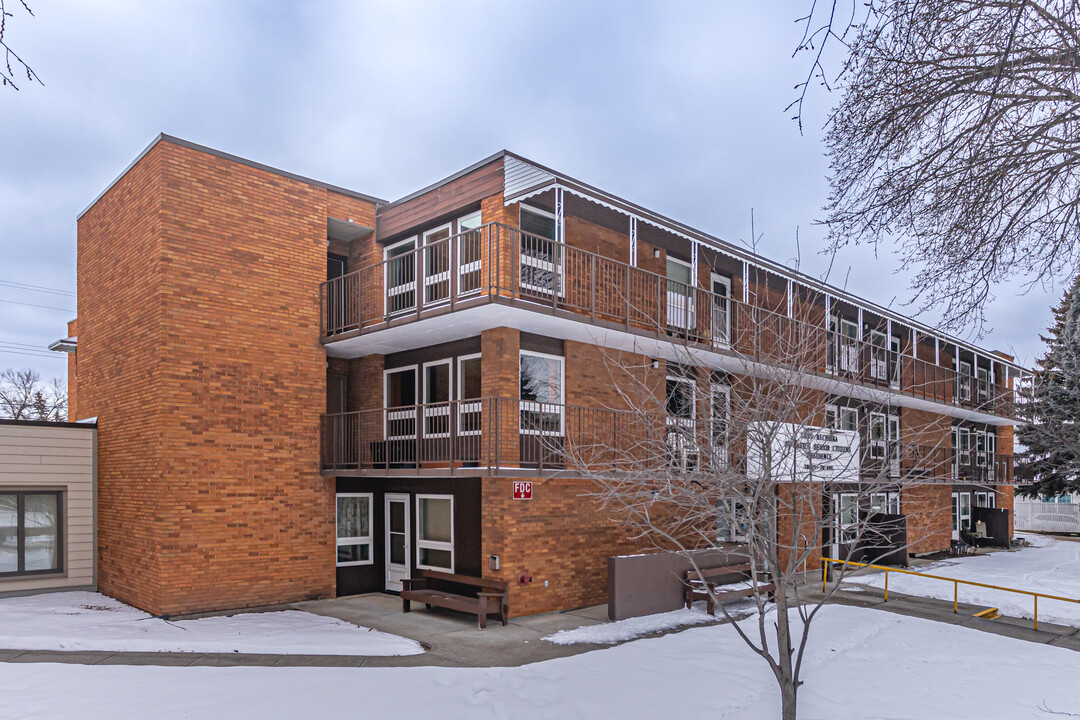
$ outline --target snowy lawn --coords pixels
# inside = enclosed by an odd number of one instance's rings
[[[1013,552],[1000,552],[987,555],[947,559],[913,569],[919,572],[1072,598],[1080,599],[1080,543],[1041,535],[1019,534],[1033,545]],[[1033,618],[1033,597],[977,587],[959,585],[959,601],[998,608],[1002,614],[1014,617]],[[925,579],[899,573],[890,573],[889,590],[900,593],[949,600],[953,599],[953,584],[939,580]],[[1041,599],[1039,603],[1039,620],[1048,622],[1080,627],[1080,604]],[[878,588],[884,587],[884,573],[848,577],[848,582]]]
[[[607,649],[516,668],[466,669],[444,668],[238,668],[86,666],[51,664],[0,664],[0,717],[53,720],[215,718],[263,720],[320,716],[373,717],[650,719],[680,717],[769,720],[779,717],[779,704],[773,678],[762,661],[745,647],[730,625],[712,625]],[[1056,711],[1080,712],[1080,685],[1075,678],[1080,657],[1073,651],[875,610],[834,605],[825,607],[814,626],[804,670],[805,684],[800,693],[802,720],[864,718],[1017,720],[1052,717],[1038,709],[1041,703]]]
[[[722,613],[718,608],[716,618],[707,614],[705,601],[699,601],[690,609],[683,608],[669,612],[637,617],[606,623],[585,625],[575,629],[560,631],[541,639],[560,645],[587,644],[617,644],[655,633],[724,620]],[[742,618],[757,611],[751,599],[737,603],[730,603],[727,607],[728,614],[735,618]]]
[[[371,655],[406,655],[422,653],[422,648],[415,641],[353,625],[339,620],[299,611],[280,611],[178,621],[164,621],[99,593],[83,592],[65,592],[0,599],[0,648],[9,649],[76,651],[80,650],[157,652],[162,651],[182,652]]]

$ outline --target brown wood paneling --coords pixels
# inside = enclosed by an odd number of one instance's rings
[[[376,219],[377,238],[381,241],[421,224],[500,192],[503,186],[503,162],[501,158],[476,170],[399,204],[393,204],[380,210]]]

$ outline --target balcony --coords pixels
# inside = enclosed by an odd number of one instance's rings
[[[745,457],[710,436],[715,427],[706,422],[672,419],[661,413],[653,414],[563,404],[522,401],[515,398],[485,398],[323,415],[321,428],[322,474],[342,476],[421,476],[488,475],[506,477],[581,476],[583,466],[596,470],[714,473],[730,468],[745,468]],[[889,443],[880,457],[868,446],[863,447],[860,476],[864,482],[895,483],[907,478],[936,483],[1012,484],[1012,456],[972,454],[957,459],[949,448]]]
[[[389,258],[384,261],[321,284],[322,336],[329,353],[367,335],[484,305],[496,304],[599,327],[625,337],[653,339],[658,347],[678,343],[742,362],[787,365],[836,381],[1002,417],[1015,415],[1011,389],[895,350],[878,340],[863,340],[828,329],[823,307],[799,301],[791,314],[746,303],[593,253],[494,222]],[[502,324],[509,322],[504,313],[498,316]]]

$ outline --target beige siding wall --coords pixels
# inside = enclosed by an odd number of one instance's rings
[[[59,574],[0,578],[0,594],[58,588],[95,586],[95,542],[94,526],[95,460],[96,430],[91,427],[73,427],[63,424],[51,425],[0,423],[0,490],[56,490],[62,492],[63,533],[63,569]]]

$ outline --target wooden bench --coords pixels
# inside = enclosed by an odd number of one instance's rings
[[[435,606],[478,615],[478,625],[481,630],[486,629],[486,621],[489,614],[500,615],[503,627],[508,624],[508,594],[509,584],[504,581],[499,581],[429,570],[424,570],[421,578],[403,580],[403,589],[401,593],[404,613],[411,612],[411,601],[423,602],[428,609]],[[447,585],[480,588],[476,598],[447,589]]]
[[[704,599],[707,603],[707,612],[711,615],[715,615],[714,599],[722,604],[728,601],[751,596],[758,592],[768,593],[770,600],[776,588],[768,573],[758,572],[758,585],[755,589],[751,575],[751,564],[742,564],[686,571],[685,581],[685,600],[686,608],[691,608],[694,601]],[[729,585],[733,586],[729,589],[724,588]]]

